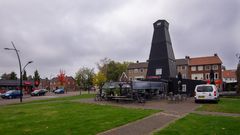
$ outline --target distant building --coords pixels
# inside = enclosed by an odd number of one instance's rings
[[[69,91],[76,91],[76,87],[77,85],[76,81],[73,77],[69,76],[67,76],[65,81],[64,88],[68,90]],[[53,90],[57,88],[58,87],[59,88],[60,87],[60,83],[57,77],[55,77],[51,79],[50,82],[50,89]]]
[[[69,76],[66,78],[65,89],[67,89],[69,91],[76,91],[77,82],[76,81],[73,77]]]
[[[179,73],[179,71],[182,75],[182,78],[185,79],[189,79],[189,56],[185,56],[187,57],[184,59],[176,59],[177,72]]]
[[[214,56],[201,57],[191,58],[190,57],[188,58],[189,62],[189,78],[193,80],[204,80],[209,83],[210,81],[210,70],[212,69],[214,72],[214,76],[215,84],[219,87],[221,87],[222,81],[222,62],[220,58],[219,58],[217,54],[214,54]]]
[[[4,91],[9,90],[17,90],[21,89],[19,87],[20,81],[18,80],[0,80],[0,90],[6,90]],[[28,94],[32,92],[34,88],[34,82],[32,81],[27,81],[23,80],[23,88],[22,86],[23,90],[23,94]]]
[[[237,82],[236,71],[237,70],[224,70],[223,72],[222,70],[223,78],[223,82],[228,83],[236,83]]]
[[[120,82],[128,82],[129,80],[127,74],[124,72],[123,72],[119,79]]]
[[[130,63],[128,66],[127,71],[127,75],[130,81],[133,80],[140,80],[145,79],[147,74],[148,62],[138,62],[138,61],[135,63]]]
[[[48,89],[50,88],[50,80],[46,78],[47,79],[41,79],[40,81],[39,88]]]

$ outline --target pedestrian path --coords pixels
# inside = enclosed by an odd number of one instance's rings
[[[165,127],[170,123],[174,121],[179,118],[179,116],[171,115],[165,114],[167,113],[160,113],[162,112],[155,114],[140,120],[130,123],[126,125],[124,125],[120,127],[115,128],[99,134],[97,135],[145,135],[149,134],[158,129],[159,131],[159,128]]]
[[[193,113],[204,115],[208,115],[221,116],[227,116],[236,117],[240,117],[240,114],[234,113],[228,113],[218,112],[214,112],[200,111],[194,111]]]
[[[132,108],[151,109],[162,110],[164,111],[136,121],[104,132],[97,134],[100,135],[147,135],[152,134],[157,131],[167,126],[171,123],[185,116],[200,106],[199,104],[195,104],[193,100],[191,99],[184,101],[176,103],[167,101],[168,100],[163,100],[149,101],[144,104],[134,103],[119,103],[107,101],[95,101],[92,99],[81,99],[80,102],[87,103],[91,103],[105,105],[119,106],[120,107]]]

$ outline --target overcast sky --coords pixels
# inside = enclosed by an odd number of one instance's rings
[[[60,69],[65,70],[66,74],[74,76],[78,69],[84,66],[96,69],[96,63],[105,57],[118,61],[146,61],[149,56],[153,31],[153,23],[159,19],[166,19],[170,24],[169,29],[173,47],[176,58],[183,58],[188,54],[190,57],[209,56],[217,52],[224,65],[229,69],[236,68],[237,64],[236,53],[240,53],[240,0],[145,0],[50,0],[46,1],[40,0],[0,0],[0,75],[14,71],[19,74],[16,52],[3,50],[6,47],[12,47],[11,40],[20,51],[21,60],[23,65],[32,59],[35,62],[27,67],[27,74],[33,75],[34,70],[38,70],[42,78],[56,76]]]

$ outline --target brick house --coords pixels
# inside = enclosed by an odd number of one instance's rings
[[[229,91],[233,91],[236,90],[237,86],[237,81],[236,70],[223,70],[222,73],[223,71],[222,76],[223,74],[223,80],[224,86],[223,90]]]
[[[47,79],[42,79],[41,78],[40,83],[38,87],[40,88],[49,89],[50,87],[49,88],[50,84],[50,80],[46,78]]]
[[[181,72],[180,73],[182,74],[182,78],[185,79],[189,79],[189,59],[188,61],[189,57],[187,55],[185,59],[176,59],[177,73]]]
[[[73,77],[69,76],[67,76],[66,79],[66,81],[64,85],[65,86],[63,87],[69,91],[76,91],[76,87],[77,85],[76,81]],[[60,83],[57,77],[55,77],[51,79],[50,84],[50,89],[53,90],[57,88],[55,87],[60,87]]]
[[[220,58],[219,58],[217,54],[212,55],[214,56],[199,57],[193,58],[188,57],[189,63],[189,78],[195,80],[204,80],[208,82],[210,82],[210,70],[212,69],[214,72],[214,76],[215,82],[218,87],[221,87],[222,81],[222,62]]]
[[[188,56],[187,56],[183,59],[176,59],[176,64],[177,72],[179,72],[183,75],[182,76],[184,79],[201,80],[208,82],[210,82],[210,70],[213,69],[215,82],[218,87],[221,87],[222,81],[222,62],[220,58],[219,58],[217,54],[212,55],[214,56],[208,56],[191,58]],[[129,64],[127,71],[127,75],[129,79],[129,80],[144,79],[146,78],[147,70],[148,66],[148,62],[138,62]]]
[[[133,80],[138,80],[145,79],[146,77],[148,65],[148,62],[141,62],[137,61],[136,63],[130,63],[128,66],[127,71],[127,75],[130,81]]]
[[[223,82],[230,83],[236,83],[237,81],[236,70],[226,70],[222,71],[223,73]]]

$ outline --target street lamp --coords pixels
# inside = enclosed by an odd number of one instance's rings
[[[22,71],[25,71],[26,66],[34,62],[32,61],[28,61],[28,64],[27,62]]]
[[[18,52],[20,51],[18,50],[17,50],[12,40],[11,43],[13,47],[14,48],[3,48],[6,50],[14,50],[16,52],[19,64],[20,76],[20,102],[22,102],[22,95],[23,97],[22,90],[22,69],[20,57]],[[29,64],[33,62],[34,61],[29,61],[24,67],[23,69],[25,70],[25,67]]]

